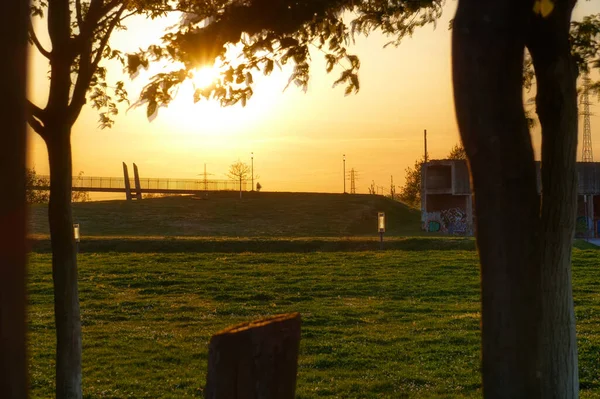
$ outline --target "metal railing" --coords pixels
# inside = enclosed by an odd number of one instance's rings
[[[162,192],[171,190],[176,191],[236,191],[240,190],[240,182],[235,180],[219,180],[185,179],[152,178],[140,178],[140,188],[145,192],[150,192],[154,190],[159,190]],[[72,188],[82,190],[88,189],[98,191],[105,189],[110,191],[119,190],[125,191],[125,179],[117,177],[75,176],[74,176],[72,180]],[[38,189],[49,189],[50,176],[38,176],[39,180],[47,183],[47,185],[36,186],[31,188]],[[242,191],[247,191],[248,181],[242,179],[241,186]],[[128,180],[132,191],[135,191],[135,181],[133,178]]]

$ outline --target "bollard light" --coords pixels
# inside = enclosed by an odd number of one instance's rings
[[[380,237],[380,249],[383,250],[383,237],[385,230],[385,213],[383,212],[378,212],[378,230]]]
[[[80,229],[79,224],[75,224],[73,225],[74,233],[75,242],[78,243],[80,242]]]
[[[380,233],[384,233],[385,231],[385,213],[383,212],[379,212],[378,215],[378,232]]]

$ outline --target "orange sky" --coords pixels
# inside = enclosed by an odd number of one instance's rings
[[[307,94],[293,86],[283,93],[290,71],[276,71],[269,77],[258,79],[254,95],[245,108],[240,105],[223,109],[213,102],[192,103],[190,86],[183,86],[178,97],[168,108],[162,108],[152,123],[147,120],[144,109],[127,110],[123,107],[113,128],[102,130],[97,127],[97,112],[86,106],[73,130],[73,171],[83,171],[88,176],[122,176],[122,161],[137,164],[143,177],[197,178],[206,163],[212,178],[224,179],[230,164],[239,159],[250,164],[250,153],[254,151],[254,168],[264,189],[270,191],[304,191],[341,192],[343,188],[342,154],[346,154],[346,171],[354,168],[358,171],[357,192],[366,193],[371,181],[389,189],[391,174],[397,187],[404,182],[404,172],[423,152],[423,129],[427,129],[429,154],[433,158],[443,158],[459,139],[454,113],[451,81],[449,20],[454,14],[456,1],[449,1],[436,29],[431,25],[417,31],[412,38],[405,38],[400,47],[381,48],[388,40],[378,34],[358,38],[351,51],[359,56],[361,61],[360,79],[361,89],[358,94],[344,97],[343,87],[331,88],[339,72],[326,74],[322,54],[312,52],[312,75]],[[131,52],[156,41],[167,22],[138,19],[128,25],[128,31],[115,34],[111,42],[112,47]],[[35,54],[31,74],[30,99],[44,107],[47,90],[45,59]],[[120,64],[107,64],[110,79],[124,79],[132,103],[151,74],[144,71],[133,81],[122,75]],[[32,132],[29,163],[42,175],[48,172],[47,155],[43,141]],[[600,12],[600,1],[579,2],[574,17]],[[600,116],[592,118],[593,144],[600,160]],[[43,24],[37,24],[38,35],[47,43]],[[539,149],[539,134],[534,132],[534,146]]]

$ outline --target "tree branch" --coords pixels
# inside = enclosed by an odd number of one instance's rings
[[[105,14],[104,9],[102,6],[102,0],[91,0],[88,10],[86,14],[85,19],[79,27],[80,32],[78,36],[74,39],[84,45],[88,41],[93,40],[95,27],[98,26],[99,22]]]
[[[113,0],[105,6],[102,6],[102,0],[92,0],[85,19],[80,27],[80,32],[73,40],[76,42],[80,52],[87,42],[94,39],[99,34],[106,23],[111,20],[113,16],[120,15],[122,9],[127,6],[129,0]],[[109,15],[110,10],[111,10],[120,3],[122,4],[120,9]]]
[[[76,17],[80,30],[83,25],[83,19],[81,7],[81,0],[76,0]]]
[[[29,29],[30,37],[36,47],[41,54],[48,59],[50,59],[50,52],[45,49],[41,44],[38,39],[34,29],[32,19],[28,17],[29,23]]]
[[[31,128],[37,133],[45,140],[46,136],[46,134],[43,126],[39,120],[33,115],[28,113],[27,117],[27,121]]]
[[[45,114],[44,110],[43,110],[29,100],[27,98],[27,109],[28,113],[34,116],[39,119],[43,118]]]
[[[110,14],[105,14],[96,24],[96,29],[94,30],[93,37],[95,37],[103,31],[106,27],[107,21],[111,21],[107,24],[112,24],[115,17],[117,18],[117,24],[124,20],[124,19],[139,13],[137,11],[133,11],[123,17],[120,17],[124,11],[125,3],[118,10]]]
[[[119,21],[122,14],[126,8],[126,4],[123,4],[107,28],[105,33],[102,37],[94,55],[92,51],[93,41],[83,44],[87,47],[80,54],[78,75],[75,85],[71,102],[69,106],[69,116],[72,121],[75,121],[85,103],[85,98],[86,94],[89,89],[90,81],[96,71],[104,51],[112,32]]]
[[[100,61],[101,61],[103,52],[114,29],[119,22],[122,15],[126,8],[126,4],[123,4],[113,19],[110,23],[105,34],[101,39],[100,44],[97,50],[93,61],[92,62],[92,74],[96,69]]]
[[[137,11],[133,11],[120,18],[119,22],[123,22],[126,19],[138,13]]]
[[[109,11],[119,4],[123,0],[113,0],[106,4],[106,6],[102,7],[100,15],[104,15],[108,14]],[[122,7],[125,6],[128,2],[129,1],[124,1]]]
[[[61,53],[65,53],[69,50],[67,45],[70,37],[70,23],[69,0],[48,0],[48,8],[47,15],[49,36],[52,44],[53,51],[57,51]]]

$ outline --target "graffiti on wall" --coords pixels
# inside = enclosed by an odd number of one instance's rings
[[[452,208],[438,212],[429,212],[424,215],[423,229],[428,232],[438,232],[461,235],[470,234],[470,230],[466,212],[459,208]]]
[[[462,209],[458,208],[450,208],[452,209],[445,210],[441,212],[441,217],[443,221],[448,233],[453,234],[465,234],[467,231],[467,220],[466,213]]]
[[[427,231],[430,232],[436,232],[440,231],[441,227],[441,226],[440,222],[432,220],[429,220],[427,224]]]

